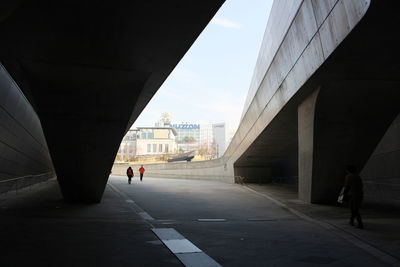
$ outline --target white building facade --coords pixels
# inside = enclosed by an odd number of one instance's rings
[[[172,154],[177,153],[176,133],[175,129],[168,127],[139,127],[136,129],[132,129],[125,135],[121,144],[118,153],[120,160],[130,161],[129,160],[139,156],[158,156],[168,154]]]
[[[136,142],[136,155],[140,156],[159,155],[176,153],[177,149],[177,144],[175,139],[177,134],[174,128],[167,127],[138,127],[137,137]]]

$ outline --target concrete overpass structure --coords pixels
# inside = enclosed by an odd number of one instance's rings
[[[44,0],[40,1],[9,1],[2,5],[0,16],[0,60],[3,66],[0,73],[1,107],[0,133],[2,153],[0,171],[3,179],[53,172],[53,165],[65,199],[72,201],[98,202],[101,198],[120,140],[147,103],[220,6],[223,1],[203,1],[196,3],[146,1],[142,3],[127,1],[108,1],[94,4],[78,1],[63,1],[56,4]],[[275,1],[267,27],[239,128],[224,156],[214,161],[190,163],[173,163],[147,166],[148,174],[153,176],[213,179],[234,182],[235,175],[245,177],[247,181],[268,181],[277,176],[299,178],[299,198],[309,202],[332,202],[343,181],[344,165],[351,164],[363,168],[380,140],[399,112],[400,103],[399,78],[398,26],[397,3],[392,1],[342,0],[317,1],[309,0],[291,1]],[[396,161],[399,157],[398,122],[386,134],[390,140],[381,146],[379,159],[374,158],[370,166],[385,165],[393,172],[385,175],[398,179],[400,171]],[[368,167],[371,174],[380,168]]]
[[[381,144],[380,160],[372,159],[365,175],[375,172],[375,179],[385,174],[398,182],[400,178],[400,170],[398,164],[400,147],[398,121],[386,133],[387,139],[382,138],[400,111],[400,54],[398,49],[399,37],[396,33],[400,24],[397,8],[398,4],[394,1],[336,0],[325,1],[300,0],[296,1],[275,1],[273,5],[246,102],[240,125],[223,158],[209,162],[165,164],[148,166],[149,174],[153,176],[212,179],[218,179],[233,183],[235,175],[245,177],[247,181],[268,181],[277,176],[286,177],[298,177],[299,198],[308,202],[319,203],[334,202],[343,183],[346,165],[353,164],[362,170],[381,140],[386,143]]]
[[[151,98],[220,7],[223,1],[100,1],[58,1],[39,0],[35,1],[3,1],[0,5],[0,63],[0,109],[1,113],[0,147],[1,151],[0,168],[1,180],[5,180],[55,171],[64,197],[67,201],[99,202],[101,198],[121,139]]]

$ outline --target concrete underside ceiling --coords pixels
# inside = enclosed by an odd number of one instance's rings
[[[315,73],[298,91],[239,159],[234,164],[235,168],[245,168],[254,167],[254,172],[257,173],[257,167],[274,168],[298,154],[298,142],[297,107],[315,90],[320,89],[315,110],[314,155],[314,162],[323,158],[331,160],[318,167],[328,166],[321,176],[331,171],[331,176],[344,177],[344,165],[351,163],[363,167],[381,138],[400,110],[400,60],[398,27],[400,20],[395,6],[390,7],[393,2],[381,1],[372,1],[371,5],[365,16],[361,21]],[[334,187],[324,179],[321,183],[325,183],[326,190],[319,190],[324,193],[330,190],[336,195],[336,187],[343,181],[335,182]],[[330,158],[326,156],[327,146],[335,155]],[[266,173],[261,171],[261,175]]]
[[[0,13],[0,60],[22,90],[39,115],[64,197],[68,200],[77,201],[100,201],[114,158],[123,135],[140,113],[219,8],[223,1],[49,1],[10,1],[3,4]]]

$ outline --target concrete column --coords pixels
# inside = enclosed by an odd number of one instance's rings
[[[344,182],[346,165],[354,165],[360,171],[363,167],[393,120],[399,112],[399,104],[400,94],[398,82],[368,81],[336,81],[325,84],[306,98],[298,107],[299,189],[299,198],[304,201],[314,203],[335,203],[339,192]]]
[[[320,89],[317,89],[306,99],[299,105],[298,110],[298,139],[299,149],[298,166],[299,170],[298,193],[299,199],[307,202],[311,202],[311,201],[313,170],[314,146],[314,132],[315,112],[315,108],[318,95]]]

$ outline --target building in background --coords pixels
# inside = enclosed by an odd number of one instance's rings
[[[137,134],[138,130],[130,129],[124,137],[120,145],[117,156],[117,159],[123,161],[127,161],[130,159],[134,158],[136,155],[136,144]]]
[[[211,159],[215,157],[215,150],[213,132],[212,124],[200,124],[200,139],[198,153],[199,154],[203,157],[209,159]]]
[[[199,147],[200,139],[200,125],[198,124],[194,124],[183,123],[179,124],[174,124],[170,126],[175,129],[177,133],[176,140],[179,153],[180,152],[198,151]]]
[[[170,112],[163,112],[162,111],[160,120],[155,123],[155,127],[170,127],[171,121],[171,116]]]
[[[146,156],[153,155],[155,156],[165,154],[169,154],[176,153],[177,149],[177,145],[176,140],[177,133],[175,129],[170,127],[137,127],[136,152],[136,156]]]
[[[205,124],[187,123],[175,124],[171,124],[171,116],[169,112],[162,112],[160,120],[155,123],[155,127],[139,127],[129,130],[122,142],[118,153],[117,160],[128,160],[140,156],[144,156],[148,157],[169,154],[191,152],[198,154],[207,159],[219,158],[224,154],[232,134],[229,134],[225,123]]]
[[[164,155],[177,153],[177,148],[176,137],[177,133],[174,128],[168,127],[137,127],[137,129],[130,129],[123,139],[120,146],[118,153],[117,159],[121,160],[128,161],[136,157],[145,156],[147,157]]]
[[[201,124],[187,123],[175,124],[169,125],[176,130],[177,134],[176,139],[178,150],[180,152],[184,152],[195,151],[199,154],[208,158],[216,158],[221,157],[224,153],[226,149],[226,145],[228,141],[227,136],[226,124],[223,121],[222,123],[210,124]]]
[[[218,158],[222,156],[225,152],[226,148],[227,135],[226,126],[224,122],[222,123],[220,123],[212,124],[213,139],[214,143],[215,151],[215,157]]]

